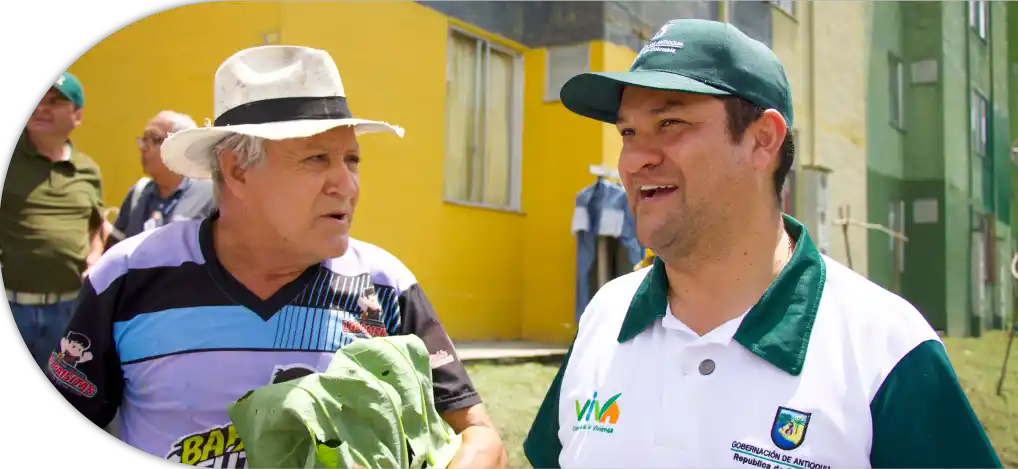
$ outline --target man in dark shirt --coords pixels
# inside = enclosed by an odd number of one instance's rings
[[[45,366],[49,354],[58,343],[72,313],[84,274],[102,255],[104,226],[100,167],[70,141],[69,135],[82,121],[84,95],[80,80],[68,73],[63,73],[42,99],[29,119],[12,155],[0,203],[0,262],[8,301],[21,335],[40,366]]]
[[[186,178],[168,169],[162,161],[160,146],[171,133],[198,127],[188,115],[167,110],[159,113],[150,120],[138,140],[142,169],[147,176],[139,180],[128,192],[121,206],[114,224],[115,231],[111,235],[110,246],[123,239],[174,221],[201,219],[210,214],[214,205],[211,181]]]

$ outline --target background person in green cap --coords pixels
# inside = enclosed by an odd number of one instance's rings
[[[50,353],[59,343],[74,309],[83,275],[102,255],[107,224],[102,216],[101,173],[96,163],[72,144],[68,136],[82,121],[84,94],[81,83],[74,75],[64,72],[45,94],[30,117],[15,148],[4,183],[0,214],[0,260],[7,297],[20,332],[38,363],[44,367]]]
[[[702,20],[676,20],[664,25],[642,50],[627,73],[584,73],[567,82],[560,93],[564,105],[577,114],[616,125],[623,142],[618,168],[635,218],[638,240],[656,255],[650,266],[611,281],[599,290],[583,313],[576,338],[537,415],[523,448],[534,467],[1000,467],[1000,462],[959,385],[939,337],[912,305],[817,251],[802,223],[780,212],[780,192],[794,156],[792,99],[783,66],[770,50],[729,24]]]

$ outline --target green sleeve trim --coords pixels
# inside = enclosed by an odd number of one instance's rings
[[[571,345],[540,407],[533,423],[523,444],[524,454],[534,468],[560,468],[559,457],[563,448],[558,435],[559,427],[559,405],[562,380],[572,352]]]
[[[884,381],[870,405],[873,429],[870,461],[873,468],[1001,468],[1002,464],[960,385],[943,345],[934,339],[919,344],[898,362]]]

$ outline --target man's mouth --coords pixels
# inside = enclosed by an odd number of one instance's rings
[[[641,185],[639,188],[641,201],[642,200],[652,199],[665,196],[674,192],[678,187],[674,185]]]
[[[344,221],[347,219],[347,215],[343,212],[331,212],[333,213],[326,214],[325,217],[333,219],[339,221]]]

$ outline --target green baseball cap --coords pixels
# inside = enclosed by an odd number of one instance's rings
[[[560,91],[560,99],[565,107],[577,114],[611,124],[615,124],[624,86],[633,86],[661,90],[721,96],[739,96],[761,107],[775,109],[785,118],[787,127],[791,128],[793,119],[793,107],[790,87],[782,64],[775,54],[764,44],[751,38],[731,24],[699,19],[681,19],[668,22],[646,43],[627,72],[596,72],[579,74],[567,81]]]
[[[82,108],[84,103],[84,95],[83,88],[78,78],[68,72],[64,72],[57,80],[52,87],[69,100],[75,104],[77,108]]]

